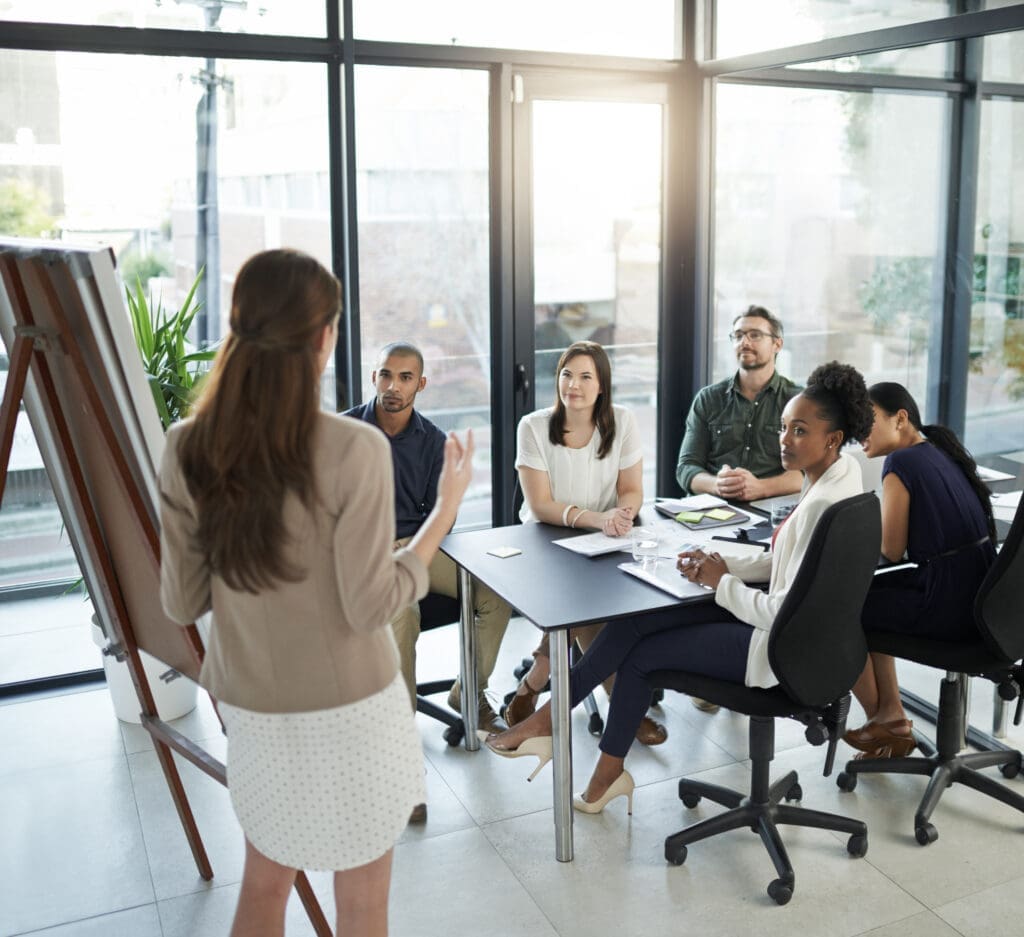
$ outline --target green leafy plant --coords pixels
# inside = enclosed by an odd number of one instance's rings
[[[136,279],[134,291],[126,286],[126,299],[136,341],[159,415],[165,430],[173,423],[187,415],[196,387],[206,370],[205,366],[216,354],[216,348],[194,349],[188,340],[188,333],[201,306],[194,298],[203,273],[201,269],[179,309],[169,312],[163,307],[162,298],[155,300],[145,294],[140,280]]]

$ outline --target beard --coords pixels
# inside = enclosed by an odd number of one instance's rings
[[[746,371],[753,371],[762,369],[768,367],[771,362],[767,360],[761,360],[753,359],[745,362],[741,357],[738,364],[740,369]]]

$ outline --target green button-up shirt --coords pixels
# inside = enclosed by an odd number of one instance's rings
[[[693,478],[700,472],[716,473],[726,464],[733,468],[745,468],[758,478],[772,477],[783,472],[780,456],[779,433],[782,412],[786,404],[802,388],[777,372],[752,402],[739,391],[738,375],[701,389],[694,399],[686,421],[686,428],[677,463],[676,476],[678,483],[685,492],[692,493],[690,486]]]

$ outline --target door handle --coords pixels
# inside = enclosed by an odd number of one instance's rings
[[[525,365],[521,363],[514,366],[514,386],[517,392],[521,392],[525,395],[529,392],[530,386],[530,382],[527,374],[527,370]]]

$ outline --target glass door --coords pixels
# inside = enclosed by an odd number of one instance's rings
[[[590,340],[604,345],[612,361],[613,401],[633,409],[644,441],[644,496],[655,495],[658,364],[657,348],[662,278],[661,266],[663,181],[664,87],[660,82],[621,81],[524,73],[515,76],[513,130],[515,157],[515,326],[518,375],[517,416],[555,403],[555,370],[561,352],[573,341]]]

